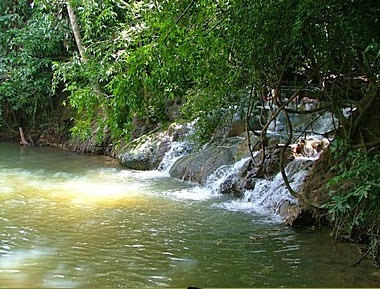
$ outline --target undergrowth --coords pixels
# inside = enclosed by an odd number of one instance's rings
[[[349,143],[341,139],[336,139],[331,146],[331,151],[334,155],[335,165],[331,169],[337,172],[336,176],[328,182],[327,186],[329,190],[330,197],[330,201],[321,206],[327,210],[328,217],[334,225],[333,231],[336,239],[348,240],[368,244],[368,250],[366,255],[371,255],[374,259],[380,268],[380,168],[379,155],[374,153],[361,151],[350,146]]]

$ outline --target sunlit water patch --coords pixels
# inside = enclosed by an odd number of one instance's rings
[[[375,270],[368,261],[356,267],[350,266],[360,257],[356,250],[345,244],[335,245],[326,232],[310,230],[296,230],[286,227],[272,219],[270,215],[257,214],[254,210],[231,210],[220,204],[232,204],[233,200],[221,195],[212,188],[206,188],[172,179],[162,172],[143,172],[124,170],[114,161],[108,158],[77,155],[49,148],[21,148],[17,145],[0,144],[0,287],[26,287],[41,288],[66,287],[76,288],[99,287],[182,287],[193,286],[210,287],[374,287],[379,280],[371,275]]]

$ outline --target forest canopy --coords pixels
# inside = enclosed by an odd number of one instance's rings
[[[37,1],[2,1],[0,5],[0,35],[2,44],[0,50],[0,108],[2,119],[2,130],[16,130],[21,125],[29,131],[55,126],[59,132],[57,109],[62,102],[71,108],[70,116],[75,124],[72,133],[87,138],[94,128],[111,133],[113,140],[132,137],[131,133],[137,120],[147,128],[168,122],[172,118],[167,112],[169,104],[180,103],[182,108],[176,117],[188,120],[197,119],[201,138],[207,139],[217,125],[226,118],[223,108],[248,109],[263,98],[272,98],[282,103],[282,87],[291,86],[302,94],[324,103],[323,108],[339,118],[346,138],[358,138],[358,127],[369,109],[378,102],[379,60],[379,6],[376,1],[344,1],[340,0],[318,1],[230,1],[226,0],[212,1],[125,1],[117,0],[63,1],[41,0]],[[342,109],[356,107],[361,111],[354,122],[342,115]],[[78,47],[68,7],[73,12],[81,42]],[[365,141],[371,143],[374,139],[365,135]]]

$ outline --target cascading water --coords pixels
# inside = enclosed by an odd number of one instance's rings
[[[279,173],[272,179],[263,179],[256,182],[253,190],[246,190],[242,199],[232,200],[215,205],[218,207],[233,211],[245,211],[265,215],[277,215],[279,212],[279,207],[283,202],[288,201],[292,204],[296,204],[297,200],[289,193],[284,183],[281,173]],[[307,169],[310,165],[311,160],[297,159],[288,164],[285,170],[290,182],[291,187],[295,190],[299,189],[307,174]]]
[[[281,173],[276,174],[273,178],[267,179],[257,179],[255,183],[254,189],[244,191],[242,197],[233,199],[225,198],[221,199],[223,188],[226,182],[233,183],[237,183],[241,177],[241,170],[250,159],[249,157],[240,160],[232,165],[226,165],[219,168],[207,178],[207,180],[203,186],[193,186],[178,191],[170,192],[171,196],[181,199],[193,200],[220,199],[213,204],[214,207],[221,208],[232,211],[241,211],[264,215],[269,215],[278,216],[281,204],[287,202],[290,204],[297,204],[297,200],[289,193],[284,183]],[[314,125],[313,130],[308,132],[309,135],[307,139],[302,140],[302,152],[292,161],[286,166],[285,171],[291,186],[293,190],[298,191],[302,184],[313,161],[318,159],[323,146],[324,148],[329,141],[319,135],[329,130],[335,125],[335,119],[327,114],[318,117]],[[160,171],[168,174],[171,167],[177,159],[191,152],[191,145],[187,142],[174,142],[170,150],[165,156],[159,167]],[[318,134],[311,134],[316,131]],[[312,145],[316,143],[318,147]],[[278,133],[273,131],[270,133]]]
[[[292,204],[297,204],[297,200],[290,194],[285,185],[282,176],[280,172],[270,179],[257,179],[253,190],[245,190],[241,198],[231,198],[222,194],[223,186],[227,183],[238,183],[241,176],[241,169],[250,161],[250,157],[241,159],[232,165],[226,165],[219,168],[212,174],[207,179],[204,185],[191,186],[180,190],[168,191],[167,194],[171,197],[184,200],[197,201],[213,200],[211,207],[232,211],[236,211],[264,215],[270,218],[270,222],[282,221],[282,217],[280,217],[280,207],[285,202]],[[290,162],[285,169],[287,175],[291,186],[293,190],[298,191],[306,177],[308,170],[317,156],[312,157],[299,157]],[[165,163],[163,167],[167,168],[164,172],[168,172],[170,167],[174,161],[180,157],[179,152],[186,154],[186,143],[177,143],[164,159]],[[170,156],[172,152],[176,157]]]
[[[165,155],[163,159],[159,165],[158,170],[164,173],[168,174],[172,165],[174,164],[176,160],[177,160],[183,156],[188,154],[192,151],[192,147],[190,143],[186,141],[181,141],[183,142],[173,142],[170,149]]]
[[[218,194],[222,191],[222,186],[227,182],[229,182],[236,181],[239,175],[240,170],[241,170],[246,163],[250,160],[250,157],[248,157],[240,160],[235,163],[235,164],[227,166],[223,166],[219,168],[212,174],[208,177],[205,185],[205,189],[212,191],[214,194]]]
[[[236,178],[240,170],[250,158],[245,158],[232,165],[226,165],[219,168],[212,174],[208,177],[206,181],[204,186],[196,186],[188,188],[173,192],[171,194],[176,197],[181,199],[196,200],[204,200],[212,198],[217,198],[221,196],[220,192],[222,184],[227,180]]]

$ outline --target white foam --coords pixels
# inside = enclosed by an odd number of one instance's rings
[[[219,168],[212,174],[208,177],[204,186],[200,186],[200,185],[189,188],[184,189],[167,193],[168,196],[180,199],[191,200],[197,200],[199,201],[222,197],[220,193],[220,188],[223,183],[230,177],[235,178],[242,166],[250,159],[249,157],[241,160],[232,165],[226,165]]]
[[[188,188],[184,189],[170,192],[166,192],[166,195],[170,197],[182,200],[186,200],[203,201],[208,200],[213,198],[217,198],[222,197],[214,191],[204,187],[198,186],[194,186],[196,187]]]
[[[297,201],[289,192],[285,186],[281,173],[278,173],[273,180],[268,180],[264,179],[255,183],[255,189],[245,191],[243,199],[234,200],[230,200],[215,205],[215,207],[222,208],[231,211],[239,211],[264,215],[276,215],[278,212],[279,205],[286,199],[292,203],[297,203]],[[298,190],[302,184],[307,172],[305,168],[301,165],[305,162],[301,160],[299,161],[295,160],[286,166],[286,172],[288,175],[289,181],[293,190]]]
[[[182,142],[173,142],[170,149],[165,155],[160,164],[158,170],[163,172],[167,174],[169,173],[170,169],[175,162],[177,160],[183,156],[184,156],[190,153],[191,149],[191,145],[186,141]]]

